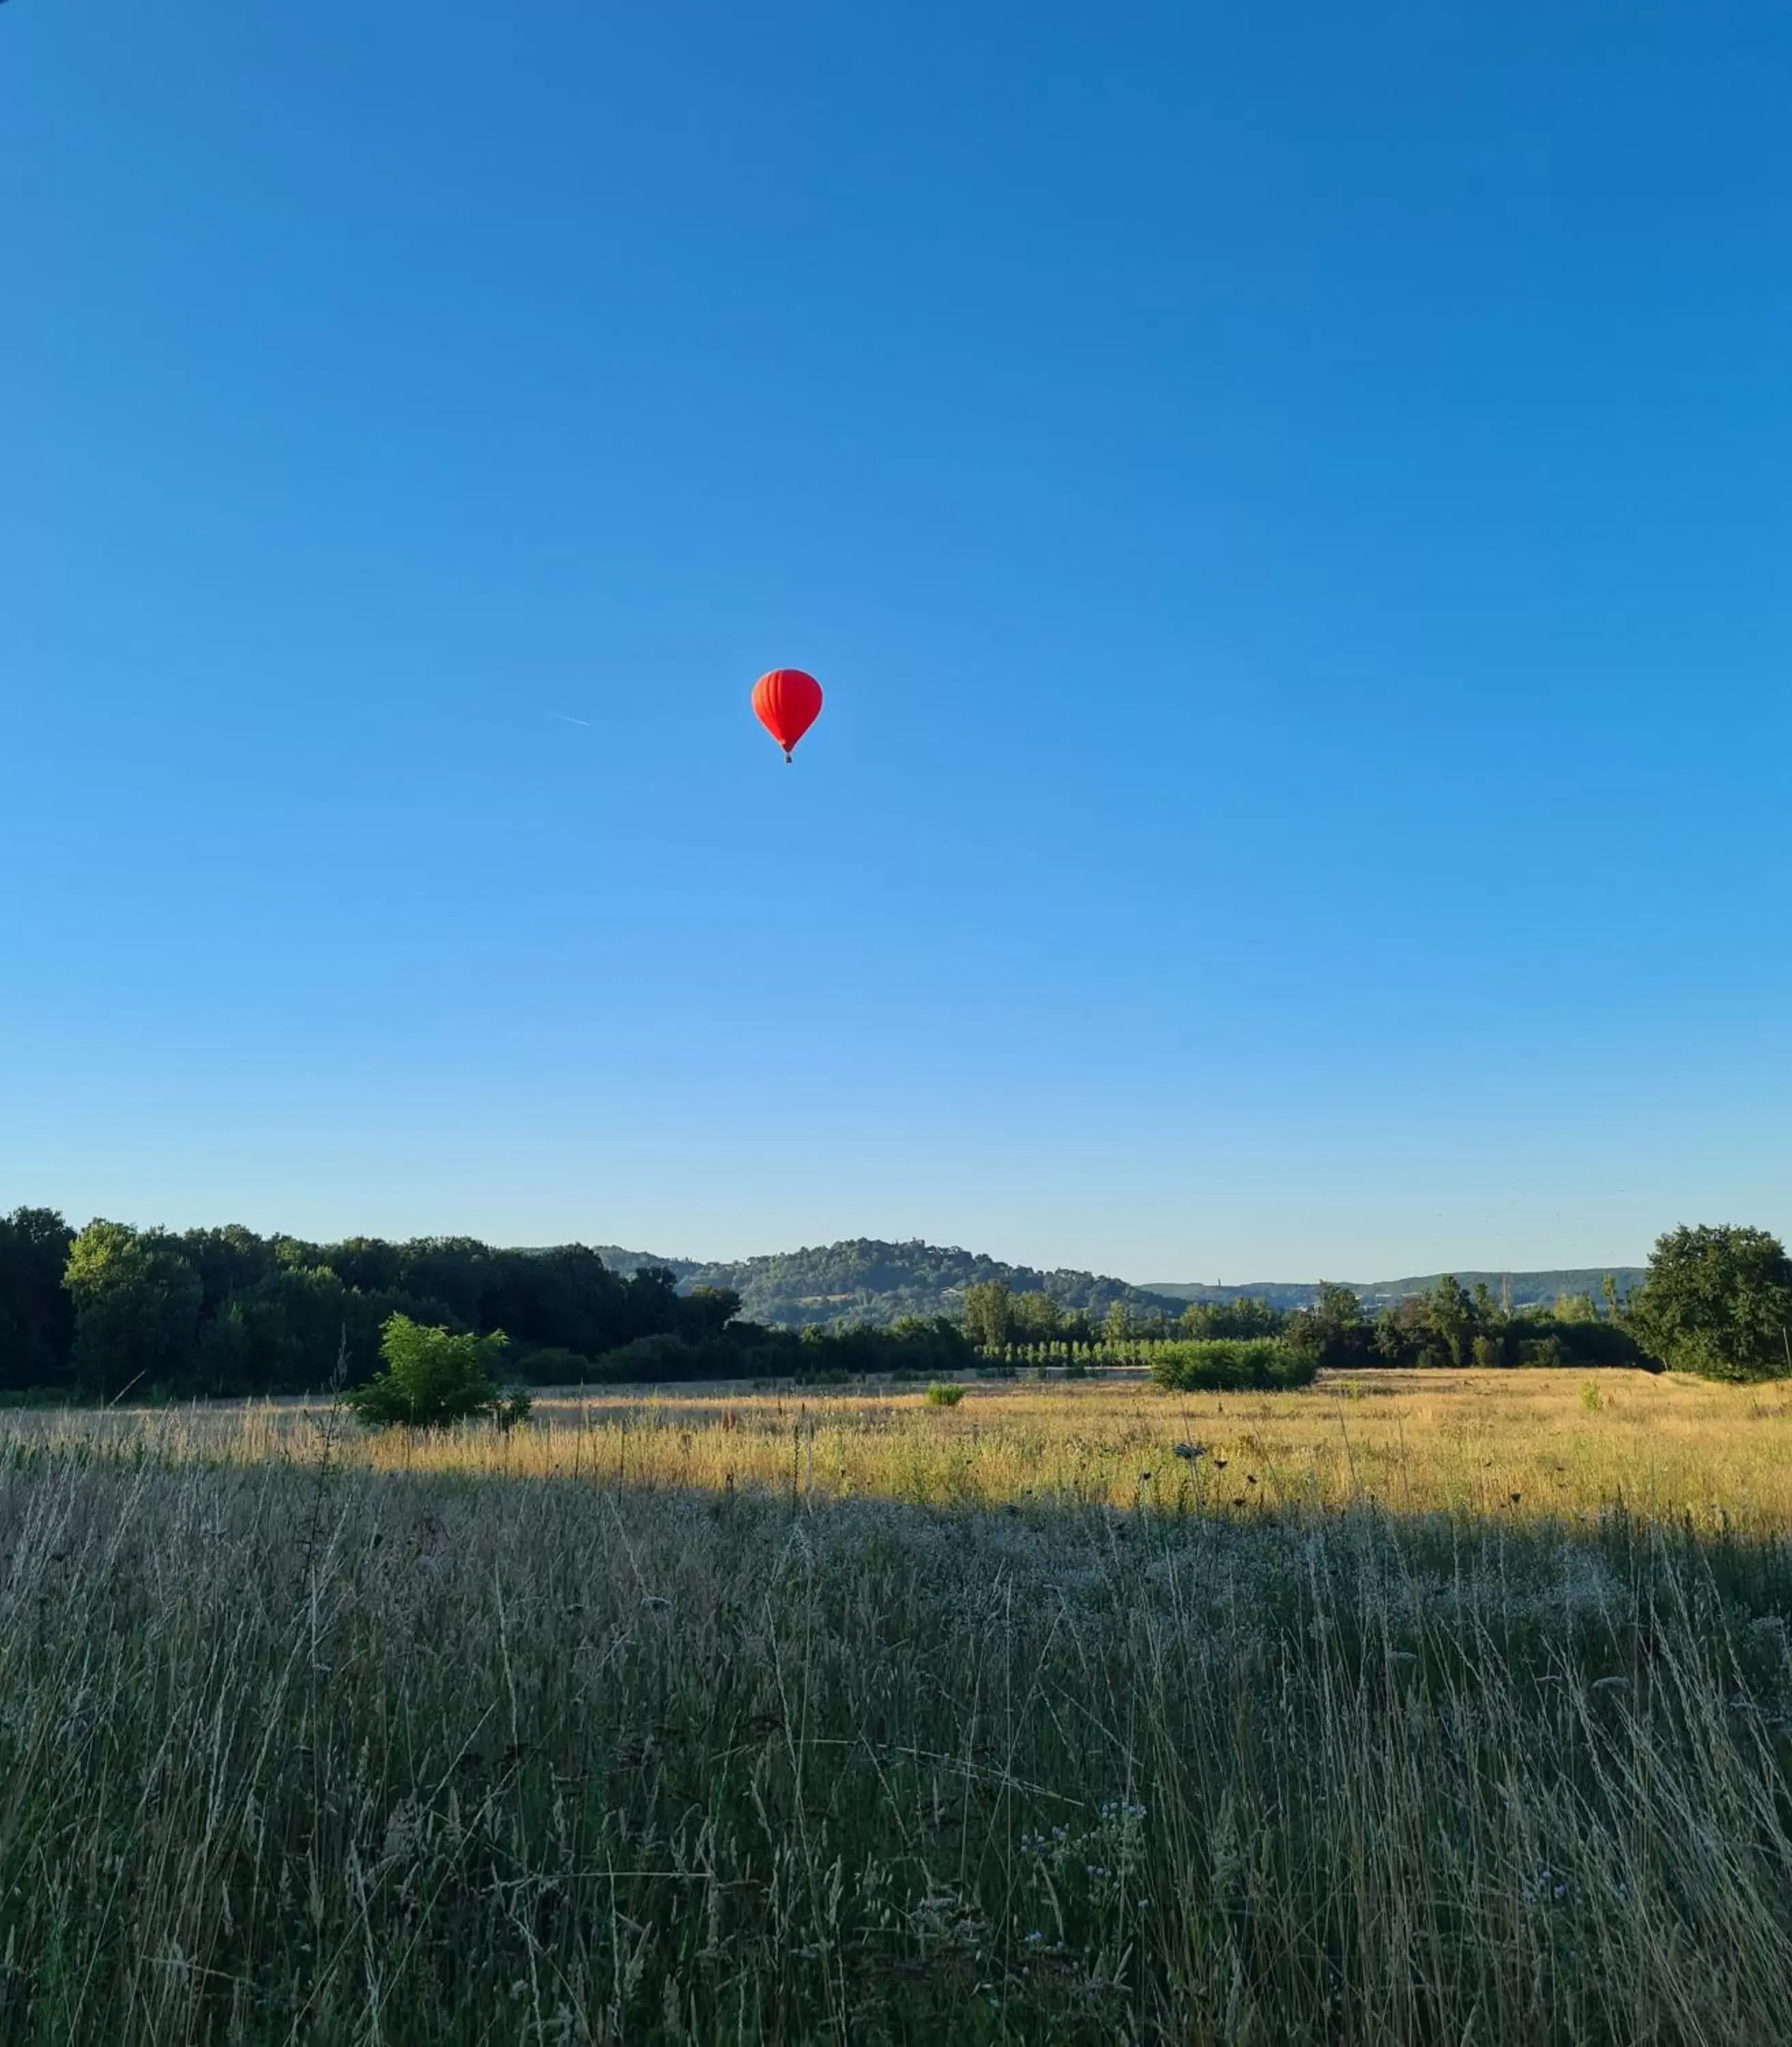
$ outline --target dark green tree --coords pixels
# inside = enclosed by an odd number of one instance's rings
[[[1287,1318],[1268,1301],[1249,1296],[1233,1298],[1190,1302],[1181,1313],[1177,1333],[1188,1340],[1229,1339],[1246,1340],[1276,1335],[1283,1330]]]
[[[722,1333],[739,1314],[741,1296],[733,1289],[710,1286],[696,1286],[678,1302],[678,1325],[684,1333],[698,1340]]]
[[[241,1225],[228,1225],[221,1228],[192,1229],[182,1233],[178,1241],[183,1254],[199,1273],[203,1289],[203,1314],[209,1318],[231,1297],[244,1294],[280,1268],[279,1244],[260,1236]]]
[[[377,1238],[354,1237],[323,1248],[312,1261],[327,1265],[347,1287],[359,1290],[372,1292],[398,1290],[402,1284],[405,1247]]]
[[[1286,1340],[1295,1352],[1327,1369],[1349,1369],[1372,1362],[1375,1356],[1373,1332],[1364,1320],[1360,1298],[1349,1287],[1322,1282],[1312,1302],[1289,1318]]]
[[[1584,1291],[1578,1293],[1561,1293],[1557,1295],[1554,1304],[1553,1318],[1558,1322],[1569,1324],[1587,1324],[1600,1319],[1600,1310],[1592,1293]]]
[[[1062,1341],[1076,1349],[1093,1349],[1097,1340],[1096,1329],[1087,1310],[1078,1307],[1065,1310],[1060,1325],[1059,1333]]]
[[[52,1388],[67,1384],[69,1377],[74,1332],[73,1305],[63,1281],[73,1234],[62,1216],[53,1210],[21,1207],[0,1221],[0,1388]]]
[[[521,1359],[536,1349],[557,1349],[587,1357],[596,1356],[639,1333],[640,1323],[626,1284],[606,1267],[602,1258],[586,1247],[569,1244],[539,1252],[506,1250],[491,1254],[476,1328],[502,1328],[511,1336]]]
[[[1374,1341],[1376,1358],[1384,1365],[1401,1368],[1413,1368],[1442,1361],[1435,1353],[1436,1337],[1429,1323],[1426,1297],[1409,1294],[1381,1310],[1375,1325]]]
[[[1110,1345],[1124,1345],[1137,1340],[1142,1334],[1143,1318],[1139,1310],[1125,1299],[1116,1299],[1109,1304],[1103,1325],[1104,1339]]]
[[[1683,1227],[1663,1234],[1655,1243],[1644,1283],[1630,1298],[1628,1321],[1647,1352],[1670,1368],[1720,1379],[1745,1380],[1792,1375],[1792,1263],[1779,1240],[1762,1229],[1732,1225]]]
[[[1453,1275],[1441,1275],[1425,1302],[1426,1321],[1442,1354],[1438,1361],[1447,1365],[1461,1366],[1469,1362],[1476,1320],[1473,1298]]]
[[[1502,1368],[1511,1363],[1511,1314],[1504,1303],[1496,1298],[1485,1280],[1477,1280],[1473,1290],[1470,1304],[1471,1333],[1469,1341],[1472,1360],[1477,1366]]]
[[[1010,1305],[1015,1341],[1024,1345],[1039,1345],[1051,1342],[1059,1336],[1064,1314],[1055,1297],[1042,1290],[1031,1289],[1012,1294]]]
[[[964,1293],[963,1324],[966,1333],[973,1345],[985,1349],[998,1349],[1013,1340],[1012,1295],[1006,1282],[993,1281],[968,1286]]]
[[[319,1388],[328,1381],[343,1349],[351,1376],[364,1376],[375,1364],[381,1327],[391,1313],[401,1309],[427,1318],[432,1310],[410,1297],[366,1294],[349,1289],[326,1267],[279,1267],[245,1290],[230,1295],[202,1325],[199,1344],[203,1382],[209,1391],[223,1393],[257,1393]]]
[[[73,1364],[75,1380],[89,1391],[116,1395],[141,1382],[147,1385],[187,1383],[195,1373],[203,1286],[199,1271],[184,1254],[179,1240],[161,1229],[140,1232],[122,1224],[97,1219],[72,1240],[64,1275],[75,1315]]]

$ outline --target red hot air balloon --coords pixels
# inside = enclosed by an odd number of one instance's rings
[[[788,763],[795,746],[815,722],[822,708],[822,692],[815,678],[795,668],[777,668],[762,675],[754,687],[752,700],[755,714],[784,751]]]

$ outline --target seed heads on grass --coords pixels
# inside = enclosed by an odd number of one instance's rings
[[[1031,2043],[1207,2038],[1279,2043],[1773,2040],[1792,1974],[1792,1792],[1781,1732],[1792,1557],[1781,1541],[1661,1527],[1638,1510],[1583,1536],[1563,1520],[1428,1511],[1445,1479],[1497,1501],[1473,1446],[1413,1476],[1427,1512],[1283,1511],[1301,1410],[1274,1407],[1254,1424],[1279,1511],[1132,1523],[1119,1511],[1156,1442],[1149,1405],[1046,1408],[1024,1387],[979,1407],[985,1472],[1024,1515],[826,1497],[826,1474],[861,1449],[927,1476],[970,1455],[969,1431],[908,1408],[815,1402],[813,1497],[797,1523],[783,1511],[791,1411],[743,1401],[743,1429],[633,1404],[628,1488],[613,1492],[614,1441],[557,1467],[539,1430],[518,1429],[506,1468],[493,1431],[443,1438],[412,1469],[357,1437],[335,1461],[315,1574],[300,1543],[315,1479],[308,1430],[289,1416],[134,1418],[11,1418],[2,1427],[0,1731],[22,1787],[0,1836],[8,2026],[21,2037],[257,2047],[315,2038],[426,2047],[497,2037],[621,2041],[964,2038]],[[1713,1434],[1707,1480],[1747,1434],[1730,1422]],[[1500,1460],[1516,1477],[1542,1468],[1519,1444]],[[738,1472],[730,1507],[702,1496]],[[1578,1381],[1547,1396],[1572,1420]],[[1775,1465],[1748,1476],[1770,1503]]]

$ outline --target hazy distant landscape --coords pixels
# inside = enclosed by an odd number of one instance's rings
[[[1307,1308],[1318,1294],[1320,1280],[1277,1280],[1232,1285],[1191,1281],[1138,1284],[1082,1270],[1035,1268],[923,1241],[851,1239],[826,1245],[730,1261],[706,1261],[601,1245],[594,1248],[611,1270],[625,1274],[645,1267],[674,1271],[683,1290],[704,1286],[735,1290],[748,1320],[792,1327],[853,1324],[885,1325],[906,1315],[958,1315],[970,1287],[1003,1283],[1016,1292],[1044,1291],[1065,1308],[1103,1314],[1116,1302],[1175,1317],[1188,1302],[1260,1299],[1283,1310]],[[1468,1288],[1484,1283],[1497,1298],[1504,1289],[1514,1308],[1551,1303],[1560,1295],[1597,1293],[1608,1271],[1626,1294],[1643,1277],[1641,1266],[1523,1271],[1464,1271],[1453,1275]],[[1364,1283],[1342,1282],[1374,1308],[1434,1290],[1441,1273]]]

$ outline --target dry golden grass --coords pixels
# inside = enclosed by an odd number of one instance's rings
[[[979,1384],[956,1410],[910,1395],[550,1399],[528,1429],[377,1437],[303,1407],[0,1416],[0,2043],[214,2047],[1778,2047],[1792,2004],[1792,1584],[1785,1395],[1605,1375],[1426,1375],[1269,1397],[1183,1399],[1130,1385]]]
[[[1761,1532],[1792,1527],[1792,1386],[1736,1387],[1624,1371],[1372,1372],[1282,1394],[1168,1395],[1144,1382],[976,1381],[956,1408],[929,1407],[921,1388],[824,1392],[699,1387],[544,1397],[529,1423],[506,1436],[483,1424],[443,1432],[362,1433],[328,1421],[328,1410],[281,1403],[219,1408],[11,1415],[0,1433],[46,1445],[230,1461],[311,1461],[323,1454],[366,1469],[587,1480],[635,1488],[750,1490],[815,1500],[872,1496],[931,1506],[1093,1505],[1197,1513],[1377,1504],[1393,1511],[1589,1520],[1616,1506],[1641,1517]],[[1198,1459],[1178,1458],[1176,1444],[1200,1445]]]

